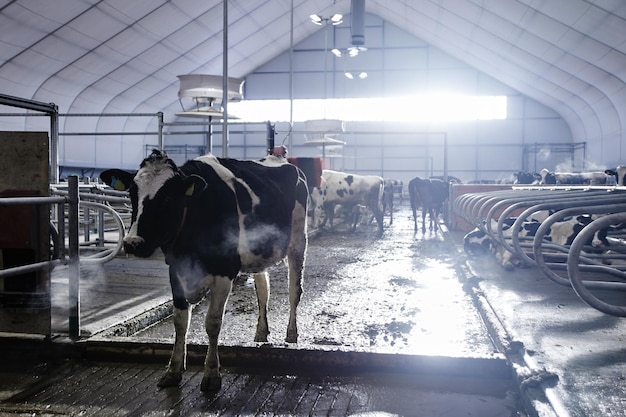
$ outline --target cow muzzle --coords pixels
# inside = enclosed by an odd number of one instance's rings
[[[127,254],[135,254],[137,253],[137,249],[145,242],[143,238],[139,236],[126,236],[124,239],[124,249]]]

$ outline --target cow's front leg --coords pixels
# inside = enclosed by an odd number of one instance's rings
[[[220,366],[218,354],[218,341],[224,315],[225,305],[228,299],[232,286],[232,280],[227,277],[219,276],[214,278],[214,282],[211,287],[210,296],[210,302],[205,322],[205,327],[208,337],[208,347],[207,354],[204,365],[204,375],[201,384],[201,391],[215,391],[221,389],[221,383]]]
[[[254,274],[255,287],[258,305],[258,318],[256,332],[254,342],[267,342],[268,340],[269,330],[267,318],[267,309],[270,293],[269,277],[267,272],[263,272]]]
[[[170,283],[173,299],[173,314],[175,333],[175,339],[172,353],[166,372],[158,383],[158,387],[169,387],[178,385],[182,378],[182,374],[186,366],[186,356],[187,352],[186,341],[187,332],[190,324],[192,308],[185,298],[183,289],[176,271],[176,266],[172,262],[169,269]]]
[[[158,387],[167,387],[178,386],[182,378],[182,374],[186,366],[186,356],[187,352],[186,341],[186,337],[190,322],[191,316],[191,307],[185,308],[179,308],[175,306],[173,315],[175,332],[175,339],[173,349],[166,373],[162,376],[158,383]]]

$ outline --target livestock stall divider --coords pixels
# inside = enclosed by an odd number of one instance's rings
[[[78,338],[80,322],[79,295],[79,275],[80,277],[78,250],[78,208],[79,204],[78,189],[78,177],[69,177],[69,195],[65,197],[9,197],[0,199],[0,205],[48,205],[57,204],[62,207],[58,212],[59,224],[64,224],[64,210],[63,205],[68,204],[68,221],[69,253],[67,258],[60,250],[57,259],[34,263],[0,270],[0,278],[4,278],[23,274],[27,272],[42,270],[59,265],[67,264],[69,268],[70,326],[69,333],[71,338]],[[59,239],[54,245],[58,245],[63,234],[59,232]],[[51,337],[47,333],[45,337]]]
[[[473,226],[486,234],[494,245],[508,252],[522,265],[534,267],[547,278],[559,285],[573,288],[581,300],[603,313],[619,317],[626,317],[626,305],[622,294],[626,291],[626,235],[624,231],[626,219],[626,189],[621,186],[515,186],[505,190],[481,190],[457,195],[452,202],[455,216],[464,221],[464,226]],[[562,229],[571,236],[551,232],[558,221],[558,227],[570,225],[571,229]],[[525,233],[524,224],[531,224],[538,228],[533,233]],[[505,222],[515,220],[509,227]]]
[[[14,197],[0,198],[0,206],[21,205],[27,205],[56,206],[56,219],[56,229],[51,221],[50,227],[52,242],[54,249],[50,260],[32,263],[0,270],[0,279],[15,276],[34,271],[44,270],[62,265],[68,265],[69,299],[69,337],[77,340],[80,336],[80,264],[87,264],[104,263],[114,258],[119,252],[122,246],[125,228],[122,218],[113,208],[108,205],[86,200],[97,200],[107,203],[128,203],[127,198],[89,193],[79,193],[79,181],[77,176],[68,176],[67,190],[51,190],[55,196],[47,197]],[[98,214],[99,233],[104,233],[104,212],[109,213],[119,232],[117,241],[114,247],[104,247],[102,238],[98,240],[101,249],[91,256],[80,256],[80,234],[81,212],[83,220],[89,217],[89,210],[96,210]],[[67,234],[65,228],[65,207],[67,207]],[[50,338],[52,333],[48,330],[43,336]],[[68,242],[68,249],[66,255],[65,244],[66,238]]]

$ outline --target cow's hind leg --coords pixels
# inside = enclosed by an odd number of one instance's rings
[[[267,309],[270,293],[269,277],[267,272],[263,272],[254,274],[255,287],[258,304],[258,319],[255,337],[255,342],[267,342],[268,340],[269,330],[267,318]]]
[[[286,342],[291,343],[297,343],[298,336],[297,321],[297,310],[303,291],[302,283],[303,281],[304,259],[304,251],[295,253],[296,251],[288,256],[289,282],[289,296],[290,310],[289,319],[286,337]]]
[[[224,308],[232,287],[232,280],[227,277],[219,276],[214,278],[214,282],[211,287],[210,296],[210,302],[205,321],[205,326],[208,337],[208,348],[204,366],[204,375],[201,384],[201,391],[215,391],[221,389],[221,383],[220,366],[218,354],[218,339],[222,324],[224,313]]]
[[[306,229],[306,217],[299,213],[298,205],[295,206],[293,217],[294,221],[287,256],[289,287],[289,292],[290,314],[286,337],[286,342],[291,343],[297,343],[298,336],[297,321],[297,310],[303,291],[303,280],[306,252],[308,243]]]
[[[372,210],[376,219],[378,227],[378,233],[377,231],[378,236],[382,236],[383,232],[383,213],[377,203],[373,206]]]

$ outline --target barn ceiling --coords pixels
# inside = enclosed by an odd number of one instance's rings
[[[174,112],[179,110],[177,75],[192,73],[222,74],[222,50],[223,4],[221,0],[60,0],[56,1],[0,0],[0,93],[58,104],[61,112]],[[616,0],[366,0],[366,10],[431,44],[558,112],[570,126],[575,140],[591,140],[620,144],[626,133],[626,1]],[[294,45],[321,28],[309,23],[309,14],[350,13],[350,0],[231,0],[228,4],[228,48],[229,77],[243,77],[290,48],[291,9],[293,3]]]

